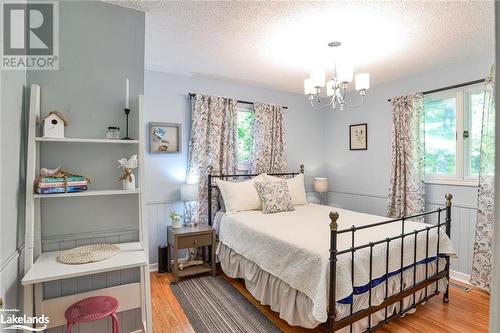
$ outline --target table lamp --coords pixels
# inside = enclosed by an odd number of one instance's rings
[[[315,178],[314,181],[313,185],[314,191],[318,192],[320,195],[320,204],[326,204],[326,201],[328,189],[328,178]]]
[[[193,227],[197,225],[197,223],[194,219],[192,212],[196,209],[196,204],[198,200],[198,184],[188,184],[186,183],[181,186],[180,193],[180,199],[184,202],[185,212],[185,226],[189,227]]]

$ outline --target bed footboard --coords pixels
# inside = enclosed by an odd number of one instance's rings
[[[440,246],[439,242],[441,227],[445,226],[445,232],[449,238],[451,234],[451,219],[452,195],[448,193],[445,197],[445,207],[423,213],[357,227],[353,226],[347,229],[338,230],[338,222],[339,214],[335,211],[330,212],[330,255],[329,259],[330,269],[329,298],[328,319],[325,329],[331,333],[345,327],[349,326],[352,333],[352,324],[368,316],[368,327],[365,332],[369,332],[395,318],[400,316],[438,294],[438,281],[445,278],[449,281],[450,261],[449,256],[445,256],[446,264],[444,271],[439,271]],[[350,307],[350,315],[336,321],[337,312],[336,305],[337,259],[339,255],[351,255],[351,277],[354,284],[354,266],[355,252],[362,249],[369,249],[370,275],[368,289],[368,308],[354,312],[352,301]],[[372,284],[373,246],[385,244],[386,248],[385,287],[385,294],[384,301],[378,305],[372,305]],[[401,235],[366,244],[355,245],[355,233],[359,230],[380,226],[387,224],[401,224]],[[389,296],[388,292],[389,270],[389,253],[390,243],[397,240],[401,241],[400,274],[400,284],[398,292]],[[404,266],[403,262],[404,252],[404,239],[414,237],[414,245],[413,262],[410,266],[413,270],[413,286],[403,287],[403,276]],[[417,238],[420,233],[425,234],[426,241],[425,246],[426,255],[425,260],[425,279],[417,283],[416,278],[417,264]],[[438,223],[430,225],[424,229],[405,232],[405,221],[412,219],[421,218],[434,215]],[[337,245],[338,236],[344,233],[351,233],[351,248],[338,252]],[[437,228],[437,246],[436,253],[429,253],[429,234],[431,230]],[[372,326],[372,314],[385,309],[385,315],[383,320]],[[436,255],[436,272],[429,275],[429,257]],[[391,314],[387,310],[387,306],[399,302],[399,312]],[[443,303],[449,302],[449,282],[443,295]],[[404,308],[402,300],[413,295],[413,299],[410,305]],[[416,293],[423,289],[423,296],[420,300],[416,300]],[[429,287],[435,283],[434,291],[428,292]],[[445,215],[443,223],[442,218],[443,211]]]

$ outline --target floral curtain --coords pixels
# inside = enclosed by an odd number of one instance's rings
[[[287,168],[287,163],[285,147],[284,121],[283,116],[283,110],[281,106],[261,103],[254,103],[254,109],[255,113],[254,122],[254,132],[253,155],[250,165],[250,173],[274,172],[286,172]]]
[[[196,94],[193,99],[191,136],[189,146],[189,150],[187,174],[187,183],[199,183],[198,205],[194,213],[194,220],[206,224],[208,220],[208,188],[207,177],[209,167],[216,173],[232,174],[236,172],[237,160],[236,150],[237,144],[237,121],[236,100],[223,97],[211,96]],[[212,194],[212,212],[215,214],[218,203],[218,192],[214,190]]]
[[[490,77],[486,81],[484,97],[483,117],[481,135],[480,162],[480,169],[478,195],[478,207],[472,270],[470,283],[484,290],[490,291],[492,260],[492,247],[493,231],[495,219],[494,206],[495,193],[494,188],[495,158],[495,98],[494,87],[493,68]]]
[[[392,162],[390,183],[390,187],[388,197],[388,209],[387,216],[395,218],[419,213],[425,210],[424,162],[424,119],[423,94],[415,94],[417,95],[400,96],[392,99]]]

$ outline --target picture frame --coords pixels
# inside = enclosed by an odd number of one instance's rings
[[[353,124],[349,126],[349,150],[368,150],[368,132],[367,123],[360,123],[358,124]]]
[[[177,123],[149,122],[149,154],[180,154],[182,151],[182,124]]]

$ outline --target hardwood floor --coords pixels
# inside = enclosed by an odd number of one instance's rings
[[[435,332],[443,333],[447,332],[474,333],[488,332],[489,298],[487,294],[475,289],[467,293],[458,288],[450,287],[450,304],[443,304],[441,294],[433,298],[426,304],[418,307],[416,313],[396,319],[376,330],[375,333],[431,333]],[[151,281],[153,312],[153,327],[154,333],[183,333],[194,332],[187,318],[170,288],[170,283],[173,279],[172,274],[165,274],[151,273]],[[285,333],[297,333],[301,332],[314,333],[320,333],[319,329],[309,330],[298,327],[293,327],[289,325],[267,306],[260,305],[258,301],[254,299],[244,287],[244,282],[226,277],[228,281],[256,306]]]

